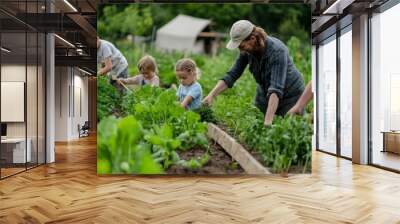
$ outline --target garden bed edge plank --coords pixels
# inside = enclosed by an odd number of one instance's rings
[[[232,158],[236,160],[245,171],[249,174],[270,174],[267,168],[266,168],[255,159],[247,150],[232,137],[216,125],[212,123],[208,123],[208,136],[213,139],[224,148],[227,153],[231,155]]]

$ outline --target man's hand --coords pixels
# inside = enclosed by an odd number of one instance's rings
[[[303,111],[299,106],[296,105],[292,107],[287,113],[290,115],[302,115]]]
[[[211,105],[213,103],[213,99],[214,97],[210,94],[206,96],[202,101],[203,104],[207,105]]]
[[[202,101],[202,103],[209,106],[213,103],[214,97],[218,96],[218,95],[226,89],[228,88],[228,87],[223,80],[219,80],[215,87],[212,90]]]
[[[268,105],[265,116],[264,121],[264,125],[267,126],[271,125],[275,115],[275,113],[278,107],[279,103],[279,99],[276,93],[272,93],[269,98]]]
[[[270,126],[272,124],[272,120],[265,120],[264,122],[264,126]]]
[[[177,90],[178,89],[175,83],[172,83],[170,87],[174,89],[175,90]]]
[[[296,103],[288,112],[288,114],[293,115],[303,115],[304,111],[304,109],[308,103],[312,100],[313,96],[312,89],[312,82],[309,82],[306,87],[304,91]]]

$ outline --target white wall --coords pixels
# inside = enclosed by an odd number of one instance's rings
[[[69,105],[68,101],[69,99],[68,93],[69,83],[70,83],[68,73],[68,67],[56,67],[55,70],[55,128],[55,141],[68,141],[68,123],[69,111],[68,113]]]
[[[2,65],[1,68],[1,80],[4,81],[12,81],[25,82],[26,69],[25,65]],[[25,122],[7,122],[7,136],[10,137],[25,137]],[[7,110],[7,108],[1,108],[1,110]]]
[[[20,81],[25,82],[25,77],[26,73],[25,69],[26,69],[25,65],[2,65],[1,68],[2,72],[1,73],[1,81]]]
[[[83,76],[81,72],[75,68],[67,67],[56,67],[56,89],[55,100],[56,132],[55,141],[70,141],[79,138],[78,128],[78,124],[83,125],[88,119],[88,78]]]
[[[74,100],[74,102],[70,104],[73,105],[72,112],[71,126],[72,128],[70,134],[73,138],[77,138],[79,137],[78,128],[78,123],[81,127],[83,125],[85,121],[88,121],[88,78],[81,75],[85,75],[76,69],[74,69],[74,79],[73,86],[74,91],[72,92],[73,96],[70,97]]]

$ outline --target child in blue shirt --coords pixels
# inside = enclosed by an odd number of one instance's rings
[[[179,102],[181,106],[187,110],[193,110],[198,109],[201,105],[202,94],[202,90],[201,86],[197,81],[199,73],[196,64],[193,60],[188,58],[180,59],[176,64],[175,69],[177,77],[180,83],[176,95]]]

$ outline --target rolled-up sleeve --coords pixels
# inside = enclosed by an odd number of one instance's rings
[[[241,53],[239,57],[237,58],[235,63],[227,73],[222,79],[229,88],[232,88],[235,82],[239,79],[242,74],[248,63],[248,57],[245,53]]]
[[[271,66],[271,78],[270,85],[267,90],[267,99],[272,93],[276,93],[279,99],[282,99],[284,92],[283,92],[285,85],[287,73],[287,68],[288,60],[286,51],[277,51],[273,56]]]

